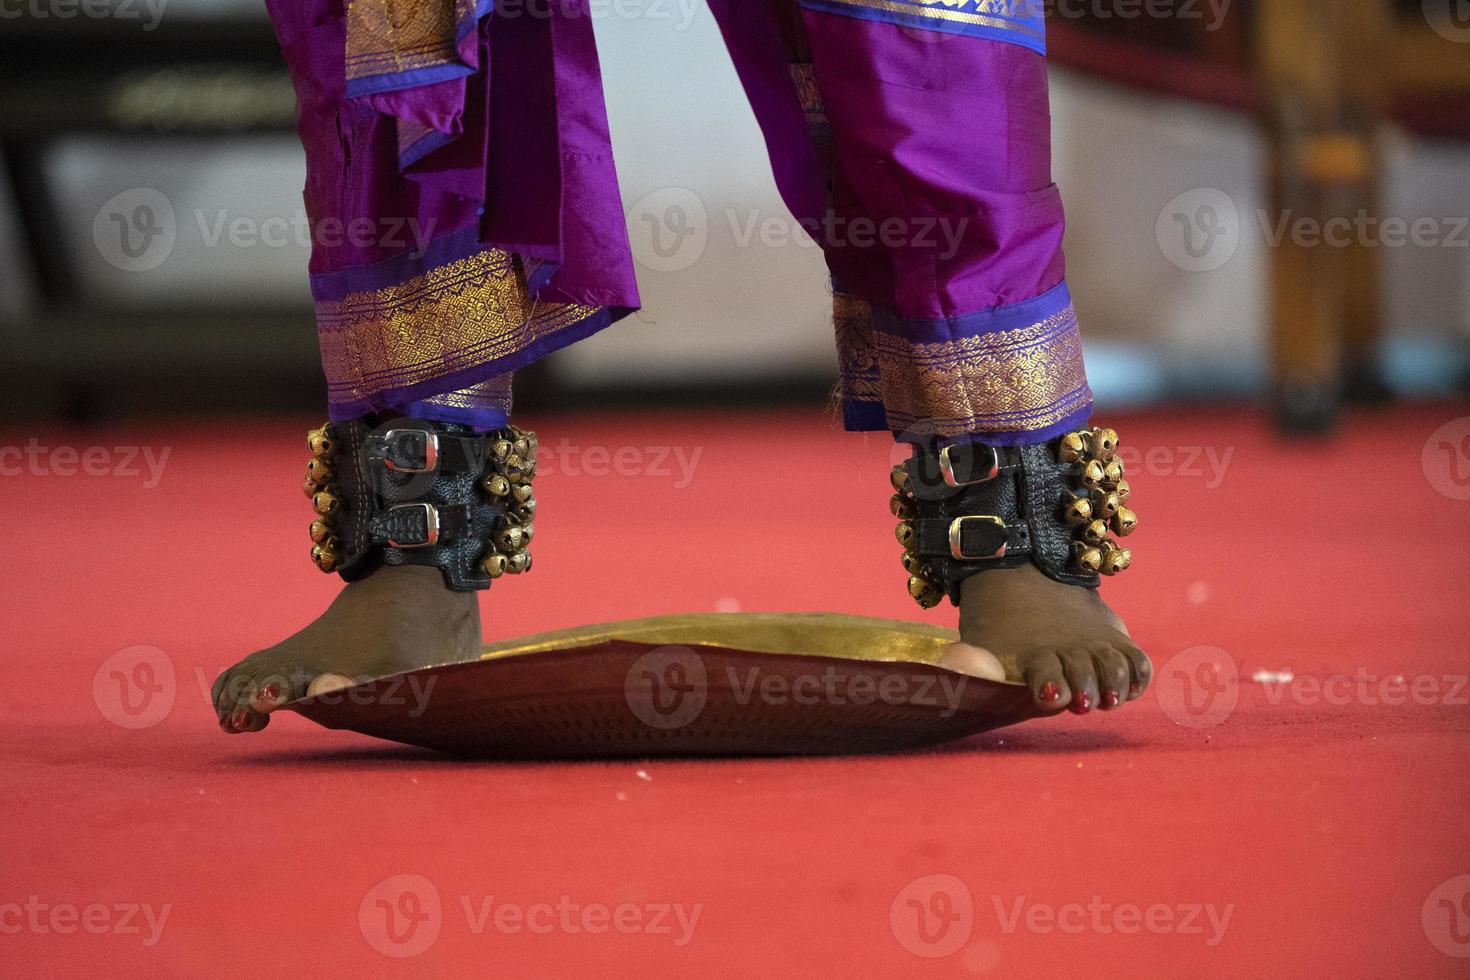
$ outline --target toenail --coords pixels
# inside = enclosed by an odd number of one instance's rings
[[[1104,696],[1104,706],[1110,708],[1117,707],[1122,699],[1116,691],[1108,690]]]
[[[277,684],[273,683],[263,686],[257,693],[257,700],[264,701],[274,701],[279,697],[280,689]]]
[[[1131,682],[1129,690],[1130,696],[1137,697],[1141,692],[1141,685],[1137,682]]]
[[[1084,714],[1090,712],[1092,705],[1092,700],[1089,694],[1085,691],[1078,691],[1074,697],[1071,709],[1075,714]]]
[[[1048,682],[1040,688],[1039,693],[1042,700],[1049,703],[1054,703],[1060,699],[1060,690],[1057,684],[1053,682]]]
[[[230,722],[233,728],[242,729],[245,727],[248,720],[248,714],[246,710],[242,708],[237,710],[231,715]]]

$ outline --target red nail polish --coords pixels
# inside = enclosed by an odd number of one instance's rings
[[[1141,692],[1141,685],[1137,682],[1131,682],[1129,690],[1130,696],[1137,697]]]
[[[244,729],[248,720],[248,712],[244,709],[237,709],[231,716],[230,721],[233,728],[240,729]]]
[[[280,689],[277,684],[272,683],[262,687],[257,693],[256,700],[260,701],[271,702],[275,701],[280,695]]]
[[[1116,691],[1109,690],[1104,695],[1104,705],[1109,708],[1117,707],[1122,699]]]
[[[1089,694],[1085,691],[1078,691],[1074,697],[1071,709],[1075,714],[1087,714],[1092,708],[1092,700]]]
[[[1050,703],[1054,703],[1060,699],[1060,691],[1057,684],[1053,682],[1046,682],[1040,689],[1040,696],[1043,701]]]

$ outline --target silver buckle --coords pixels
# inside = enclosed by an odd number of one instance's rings
[[[950,523],[948,536],[951,554],[954,559],[964,561],[971,561],[998,558],[1004,556],[1008,547],[1004,539],[994,553],[987,555],[968,555],[964,553],[961,544],[961,534],[965,521],[984,521],[992,523],[1007,531],[1007,525],[1001,517],[990,515],[970,515],[956,518]]]
[[[953,488],[975,485],[994,479],[999,473],[998,455],[993,446],[982,446],[990,455],[990,466],[988,472],[978,479],[973,479],[963,483],[958,481],[954,471],[954,464],[950,454],[957,447],[953,445],[943,447],[939,454],[939,468],[945,484]]]
[[[422,508],[425,516],[426,540],[419,542],[403,543],[390,538],[388,544],[393,547],[403,549],[414,549],[434,546],[438,542],[440,526],[437,508],[432,504],[421,502],[422,503],[400,504],[389,508],[389,513],[405,509],[416,508]]]
[[[424,462],[423,467],[405,467],[395,465],[390,456],[385,455],[383,461],[389,470],[400,473],[421,473],[434,471],[437,467],[439,441],[436,433],[417,429],[391,429],[382,434],[382,439],[390,445],[400,436],[409,432],[425,437]]]

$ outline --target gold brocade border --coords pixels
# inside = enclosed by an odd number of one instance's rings
[[[317,302],[319,337],[330,399],[337,403],[349,403],[501,359],[596,314],[600,308],[570,303],[550,304],[531,301],[521,270],[508,252],[492,249],[438,267],[392,287],[350,294],[342,300]]]
[[[977,26],[1014,33],[1040,41],[1044,36],[1043,30],[1006,19],[986,14],[947,9],[933,5],[944,4],[948,6],[965,5],[969,0],[918,0],[914,2],[896,2],[892,0],[823,0],[824,3],[863,8],[891,13],[907,14],[916,17]],[[978,7],[984,0],[975,0]]]
[[[346,49],[346,76],[348,80],[395,74],[456,62],[456,6],[453,0],[350,0],[347,10]]]
[[[868,329],[865,349],[862,329],[838,327],[839,360],[853,399],[875,401],[866,381],[873,373],[863,368],[866,359],[876,366],[877,388],[891,429],[953,437],[979,431],[1023,432],[1042,429],[1060,422],[1084,408],[1092,398],[1086,380],[1081,340],[1074,309],[1070,306],[1034,324],[1020,328],[940,342],[917,343],[881,330]]]
[[[847,402],[882,402],[878,365],[873,354],[872,311],[869,303],[852,294],[837,292],[833,296],[833,315],[839,371],[838,382],[833,394],[835,399]]]

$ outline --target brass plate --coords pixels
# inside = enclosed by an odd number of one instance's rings
[[[545,759],[611,757],[827,754],[883,751],[929,746],[1025,720],[1039,714],[1024,686],[979,680],[934,665],[956,634],[920,624],[834,614],[713,614],[663,616],[552,632],[490,644],[477,661],[444,664],[380,678],[334,694],[296,702],[286,707],[324,726],[465,756]]]

